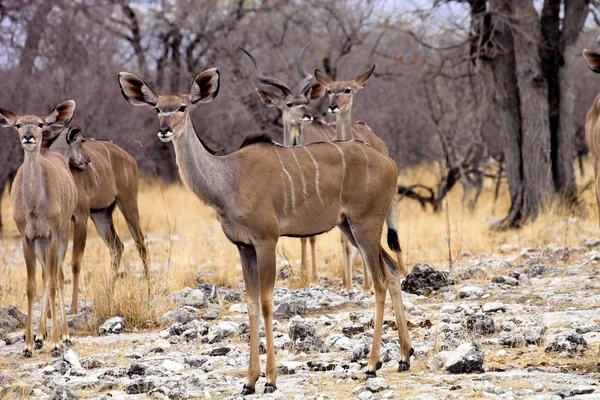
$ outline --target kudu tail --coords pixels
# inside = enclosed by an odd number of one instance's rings
[[[402,252],[399,241],[398,230],[398,214],[397,210],[398,206],[398,200],[394,195],[390,208],[386,217],[386,221],[388,229],[387,234],[387,243],[389,247],[396,255],[397,262],[389,262],[393,261],[387,253],[382,248],[382,253],[386,266],[391,270],[389,271],[402,277],[406,276],[407,272],[402,259]]]

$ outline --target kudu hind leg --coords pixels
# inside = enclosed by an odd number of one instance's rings
[[[33,348],[33,325],[32,321],[33,317],[33,306],[36,289],[36,275],[35,277],[36,267],[35,252],[33,242],[23,238],[22,242],[23,252],[27,270],[27,287],[28,315],[25,339],[25,347],[23,351],[23,357],[31,357]]]
[[[91,213],[91,217],[99,234],[107,245],[111,254],[111,265],[114,273],[114,277],[113,279],[117,277],[118,270],[124,247],[115,230],[112,218],[112,214],[114,209],[114,204],[107,208],[100,210],[95,210]]]
[[[266,381],[264,393],[273,393],[276,389],[277,368],[274,349],[273,326],[272,320],[273,306],[273,294],[276,276],[276,256],[275,249],[276,243],[267,242],[256,248],[259,283],[259,289],[261,309],[263,315],[266,338],[267,355],[266,366]]]
[[[61,340],[68,345],[71,343],[70,336],[66,314],[64,300],[64,290],[65,282],[63,264],[68,246],[68,231],[59,232],[57,262],[58,278],[59,279],[58,286],[59,311],[61,316],[60,333]]]
[[[148,257],[145,239],[140,226],[140,220],[137,199],[137,197],[130,200],[124,201],[120,199],[117,200],[117,205],[121,211],[126,221],[129,230],[136,245],[137,250],[143,264],[145,277],[149,282],[150,275],[149,274]]]
[[[255,386],[260,374],[259,347],[259,331],[260,327],[259,318],[259,281],[256,252],[253,246],[249,245],[238,245],[243,272],[246,291],[246,299],[247,303],[250,329],[250,354],[247,374],[241,395],[249,395],[255,393]]]
[[[403,303],[400,278],[399,273],[400,269],[395,260],[382,248],[380,249],[386,267],[389,278],[388,288],[395,314],[400,346],[400,356],[398,372],[403,372],[409,370],[410,366],[410,358],[414,352],[412,347]]]
[[[69,314],[78,314],[78,301],[79,283],[81,267],[81,263],[86,245],[87,237],[87,223],[88,215],[76,217],[74,221],[73,244],[73,250],[71,266],[72,268],[73,289],[71,303],[69,310]]]
[[[311,248],[311,274],[310,283],[314,285],[318,283],[317,263],[316,256],[316,236],[311,236],[310,238],[309,236],[309,241]]]

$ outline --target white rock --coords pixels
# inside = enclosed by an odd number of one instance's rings
[[[493,302],[489,303],[485,303],[483,306],[483,311],[486,312],[493,312],[504,311],[506,310],[506,306],[501,302]]]
[[[441,309],[441,313],[452,314],[454,314],[460,311],[458,306],[454,304],[445,304]]]
[[[459,298],[480,298],[482,297],[484,293],[482,288],[478,286],[474,285],[463,285],[460,289],[459,294]]]
[[[117,316],[109,319],[104,322],[99,328],[99,333],[102,335],[111,334],[117,334],[123,332],[125,328],[125,320],[121,317]]]
[[[366,380],[366,388],[371,392],[375,392],[375,393],[389,388],[389,385],[385,379],[380,377],[374,377]]]
[[[170,360],[165,360],[161,365],[161,367],[165,368],[165,369],[174,373],[179,373],[184,369],[183,365],[177,362]]]
[[[229,311],[243,314],[247,314],[248,313],[247,304],[239,303],[238,303],[230,306]]]
[[[171,348],[171,345],[167,340],[160,338],[154,342],[154,346],[164,351],[165,351]]]
[[[373,397],[373,393],[369,391],[362,391],[358,396],[359,399],[362,400],[368,400],[372,398]]]
[[[68,349],[68,350],[64,352],[63,357],[64,361],[65,361],[74,369],[80,370],[82,367],[78,357],[75,352],[71,349]]]

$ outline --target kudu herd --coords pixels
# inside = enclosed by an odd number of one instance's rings
[[[317,267],[314,237],[337,226],[342,231],[344,260],[343,289],[350,289],[352,284],[352,256],[349,246],[361,253],[365,270],[364,290],[374,290],[376,310],[372,347],[367,366],[367,377],[373,377],[380,366],[380,352],[385,300],[388,291],[395,314],[400,346],[399,372],[408,370],[413,352],[404,311],[400,283],[406,272],[402,262],[398,231],[396,188],[398,172],[385,144],[366,124],[352,120],[353,98],[374,72],[375,64],[351,81],[334,81],[321,71],[307,72],[302,61],[307,45],[297,58],[297,68],[302,80],[296,92],[280,79],[264,75],[254,55],[243,49],[252,61],[259,83],[277,89],[255,88],[262,102],[281,111],[284,132],[282,145],[261,134],[247,137],[238,151],[224,155],[216,155],[195,132],[190,113],[201,104],[213,101],[219,93],[221,75],[216,68],[206,70],[195,78],[188,93],[159,95],[138,76],[123,71],[117,77],[123,97],[132,105],[152,107],[159,119],[158,138],[164,142],[172,142],[181,179],[198,198],[215,210],[225,235],[238,248],[242,266],[250,326],[250,358],[242,395],[254,394],[260,374],[259,348],[260,312],[264,320],[267,359],[265,393],[275,392],[277,371],[273,337],[273,295],[276,276],[276,246],[281,236],[302,238],[302,275],[311,283],[317,283]],[[143,262],[146,279],[150,279],[145,241],[141,230],[137,201],[139,182],[137,164],[129,154],[111,142],[84,139],[80,128],[67,126],[74,115],[75,101],[65,101],[43,117],[32,115],[20,116],[0,108],[0,126],[16,128],[24,153],[24,162],[16,174],[12,188],[15,221],[21,236],[27,275],[28,318],[24,356],[30,357],[34,348],[41,349],[46,333],[46,315],[52,317],[51,350],[55,357],[63,352],[59,337],[67,344],[70,340],[63,297],[65,280],[62,265],[67,250],[70,225],[74,225],[72,262],[73,290],[70,312],[77,313],[80,268],[87,235],[87,219],[91,218],[110,251],[115,278],[124,248],[113,226],[112,213],[117,206],[123,214]],[[586,122],[586,137],[594,159],[596,190],[600,194],[600,96],[591,109]],[[44,287],[41,316],[35,341],[32,332],[32,314],[35,291],[36,259],[41,264]],[[583,55],[594,72],[600,73],[600,54],[586,50]],[[387,227],[387,243],[395,256],[391,256],[380,244],[384,223]],[[335,118],[335,123],[327,123],[323,103]],[[311,270],[307,264],[307,237],[311,244]],[[319,101],[321,106],[311,107],[313,101]]]

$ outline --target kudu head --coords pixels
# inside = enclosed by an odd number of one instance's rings
[[[254,65],[258,80],[262,83],[273,87],[279,90],[279,94],[271,91],[255,88],[262,102],[269,107],[276,107],[281,111],[283,122],[292,125],[299,125],[303,122],[312,121],[313,115],[308,108],[308,105],[311,100],[319,98],[324,94],[324,88],[319,84],[313,83],[313,76],[303,76],[303,79],[299,86],[298,90],[295,94],[287,84],[276,78],[264,75],[255,58],[246,50],[240,47],[243,52],[248,55]],[[298,70],[303,69],[301,62],[302,57],[308,45],[303,48],[298,59]]]
[[[583,51],[583,55],[589,67],[592,71],[596,73],[600,73],[600,53],[595,52],[591,50],[585,49]],[[600,40],[600,37],[597,39]]]
[[[68,100],[58,105],[49,113],[43,117],[36,116],[31,114],[19,116],[7,110],[0,108],[0,126],[5,127],[14,127],[18,133],[22,148],[27,152],[40,151],[43,137],[42,133],[46,127],[66,126],[73,117],[76,103],[72,100]]]
[[[220,82],[220,73],[215,67],[197,75],[188,94],[175,94],[159,95],[154,91],[140,78],[135,75],[125,72],[119,73],[118,79],[122,94],[129,103],[136,106],[150,106],[157,112],[159,120],[159,129],[158,136],[161,141],[166,142],[176,139],[183,133],[186,123],[189,119],[189,112],[195,108],[201,103],[211,102],[218,94]]]
[[[358,91],[363,88],[365,83],[370,77],[376,66],[375,64],[357,76],[354,80],[348,81],[334,81],[325,74],[319,70],[315,70],[314,74],[316,81],[325,87],[330,99],[329,110],[330,113],[343,113],[348,112],[352,109],[353,97],[356,93]]]
[[[64,156],[69,161],[69,165],[80,170],[86,170],[91,162],[89,157],[83,148],[83,145],[86,141],[81,132],[81,128],[76,126],[77,127],[63,127],[59,129],[48,129],[43,132],[43,146],[47,146],[51,150]]]

